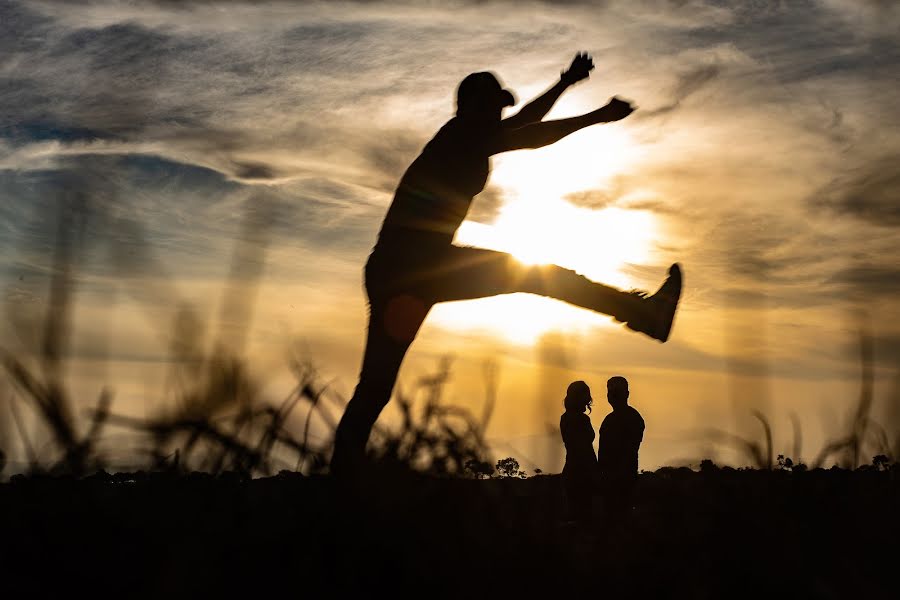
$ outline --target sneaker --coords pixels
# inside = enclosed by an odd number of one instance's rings
[[[675,263],[670,267],[667,279],[655,294],[648,296],[645,292],[633,291],[628,293],[636,301],[629,313],[629,317],[625,321],[626,326],[635,331],[643,333],[661,342],[666,342],[670,334],[682,287],[682,273],[679,265]]]

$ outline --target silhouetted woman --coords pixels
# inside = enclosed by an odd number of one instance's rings
[[[560,431],[566,450],[566,459],[563,474],[570,520],[586,523],[590,521],[591,513],[591,496],[597,472],[597,462],[592,445],[595,437],[594,430],[587,412],[591,411],[592,399],[588,385],[583,381],[575,381],[568,386],[564,403],[565,411],[560,419]]]
[[[579,54],[554,86],[507,119],[502,118],[503,108],[516,104],[512,93],[503,89],[495,76],[487,72],[472,73],[462,81],[457,91],[457,112],[429,142],[403,175],[365,268],[365,283],[370,309],[368,333],[359,382],[338,427],[331,467],[334,474],[353,472],[361,465],[371,428],[389,400],[404,357],[431,307],[438,302],[473,299],[523,291],[549,297],[612,316],[635,330],[664,342],[668,337],[681,289],[681,276],[677,265],[671,266],[668,279],[654,296],[626,293],[591,281],[570,270],[551,265],[526,266],[502,252],[452,245],[453,236],[466,215],[474,196],[484,189],[490,170],[490,157],[501,152],[545,146],[587,126],[623,119],[634,110],[629,103],[613,98],[607,105],[581,116],[545,122],[541,121],[565,89],[588,76],[594,64],[586,54]]]

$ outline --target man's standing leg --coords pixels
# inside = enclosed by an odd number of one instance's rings
[[[379,415],[389,401],[404,357],[428,311],[427,305],[412,296],[398,295],[385,300],[380,295],[371,299],[367,337],[359,381],[336,430],[333,455],[331,462],[331,473],[340,476],[352,476],[358,473],[364,462],[366,445],[373,427]]]

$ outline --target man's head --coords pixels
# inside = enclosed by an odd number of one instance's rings
[[[465,77],[457,89],[457,115],[481,118],[493,118],[500,119],[503,107],[515,105],[515,98],[511,92],[504,89],[495,75],[489,72],[476,72]]]
[[[629,396],[628,382],[624,377],[618,376],[614,376],[609,379],[607,383],[607,396],[609,404],[615,409],[626,406]]]
[[[583,381],[579,380],[571,383],[567,388],[566,397],[564,401],[564,405],[567,411],[582,412],[586,410],[590,410],[592,403],[592,399],[589,386]]]

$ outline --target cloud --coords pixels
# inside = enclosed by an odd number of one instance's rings
[[[690,70],[680,75],[671,92],[669,102],[665,105],[651,110],[638,113],[641,118],[647,118],[661,116],[676,110],[687,98],[701,89],[720,75],[722,69],[717,65],[705,65]]]
[[[405,170],[428,141],[412,131],[398,130],[381,130],[368,141],[362,151],[370,167],[377,177],[376,187],[387,193],[392,193]]]
[[[594,189],[571,193],[565,196],[564,200],[576,206],[584,208],[597,209],[608,207],[616,201],[617,197],[614,193],[608,190]]]
[[[836,273],[830,278],[829,283],[838,285],[847,293],[857,295],[865,299],[871,300],[873,296],[880,295],[894,299],[900,291],[900,267],[893,265],[860,265]]]
[[[246,161],[235,161],[235,174],[236,178],[246,180],[270,180],[277,178],[277,172],[269,166],[263,163]]]
[[[879,157],[835,178],[809,200],[812,207],[826,207],[840,214],[862,219],[875,225],[894,227],[900,226],[900,172],[897,167],[900,162],[900,153]]]
[[[467,216],[467,220],[488,224],[492,224],[499,214],[501,209],[505,202],[504,197],[504,193],[502,189],[493,185],[489,185],[481,193],[476,196]]]

